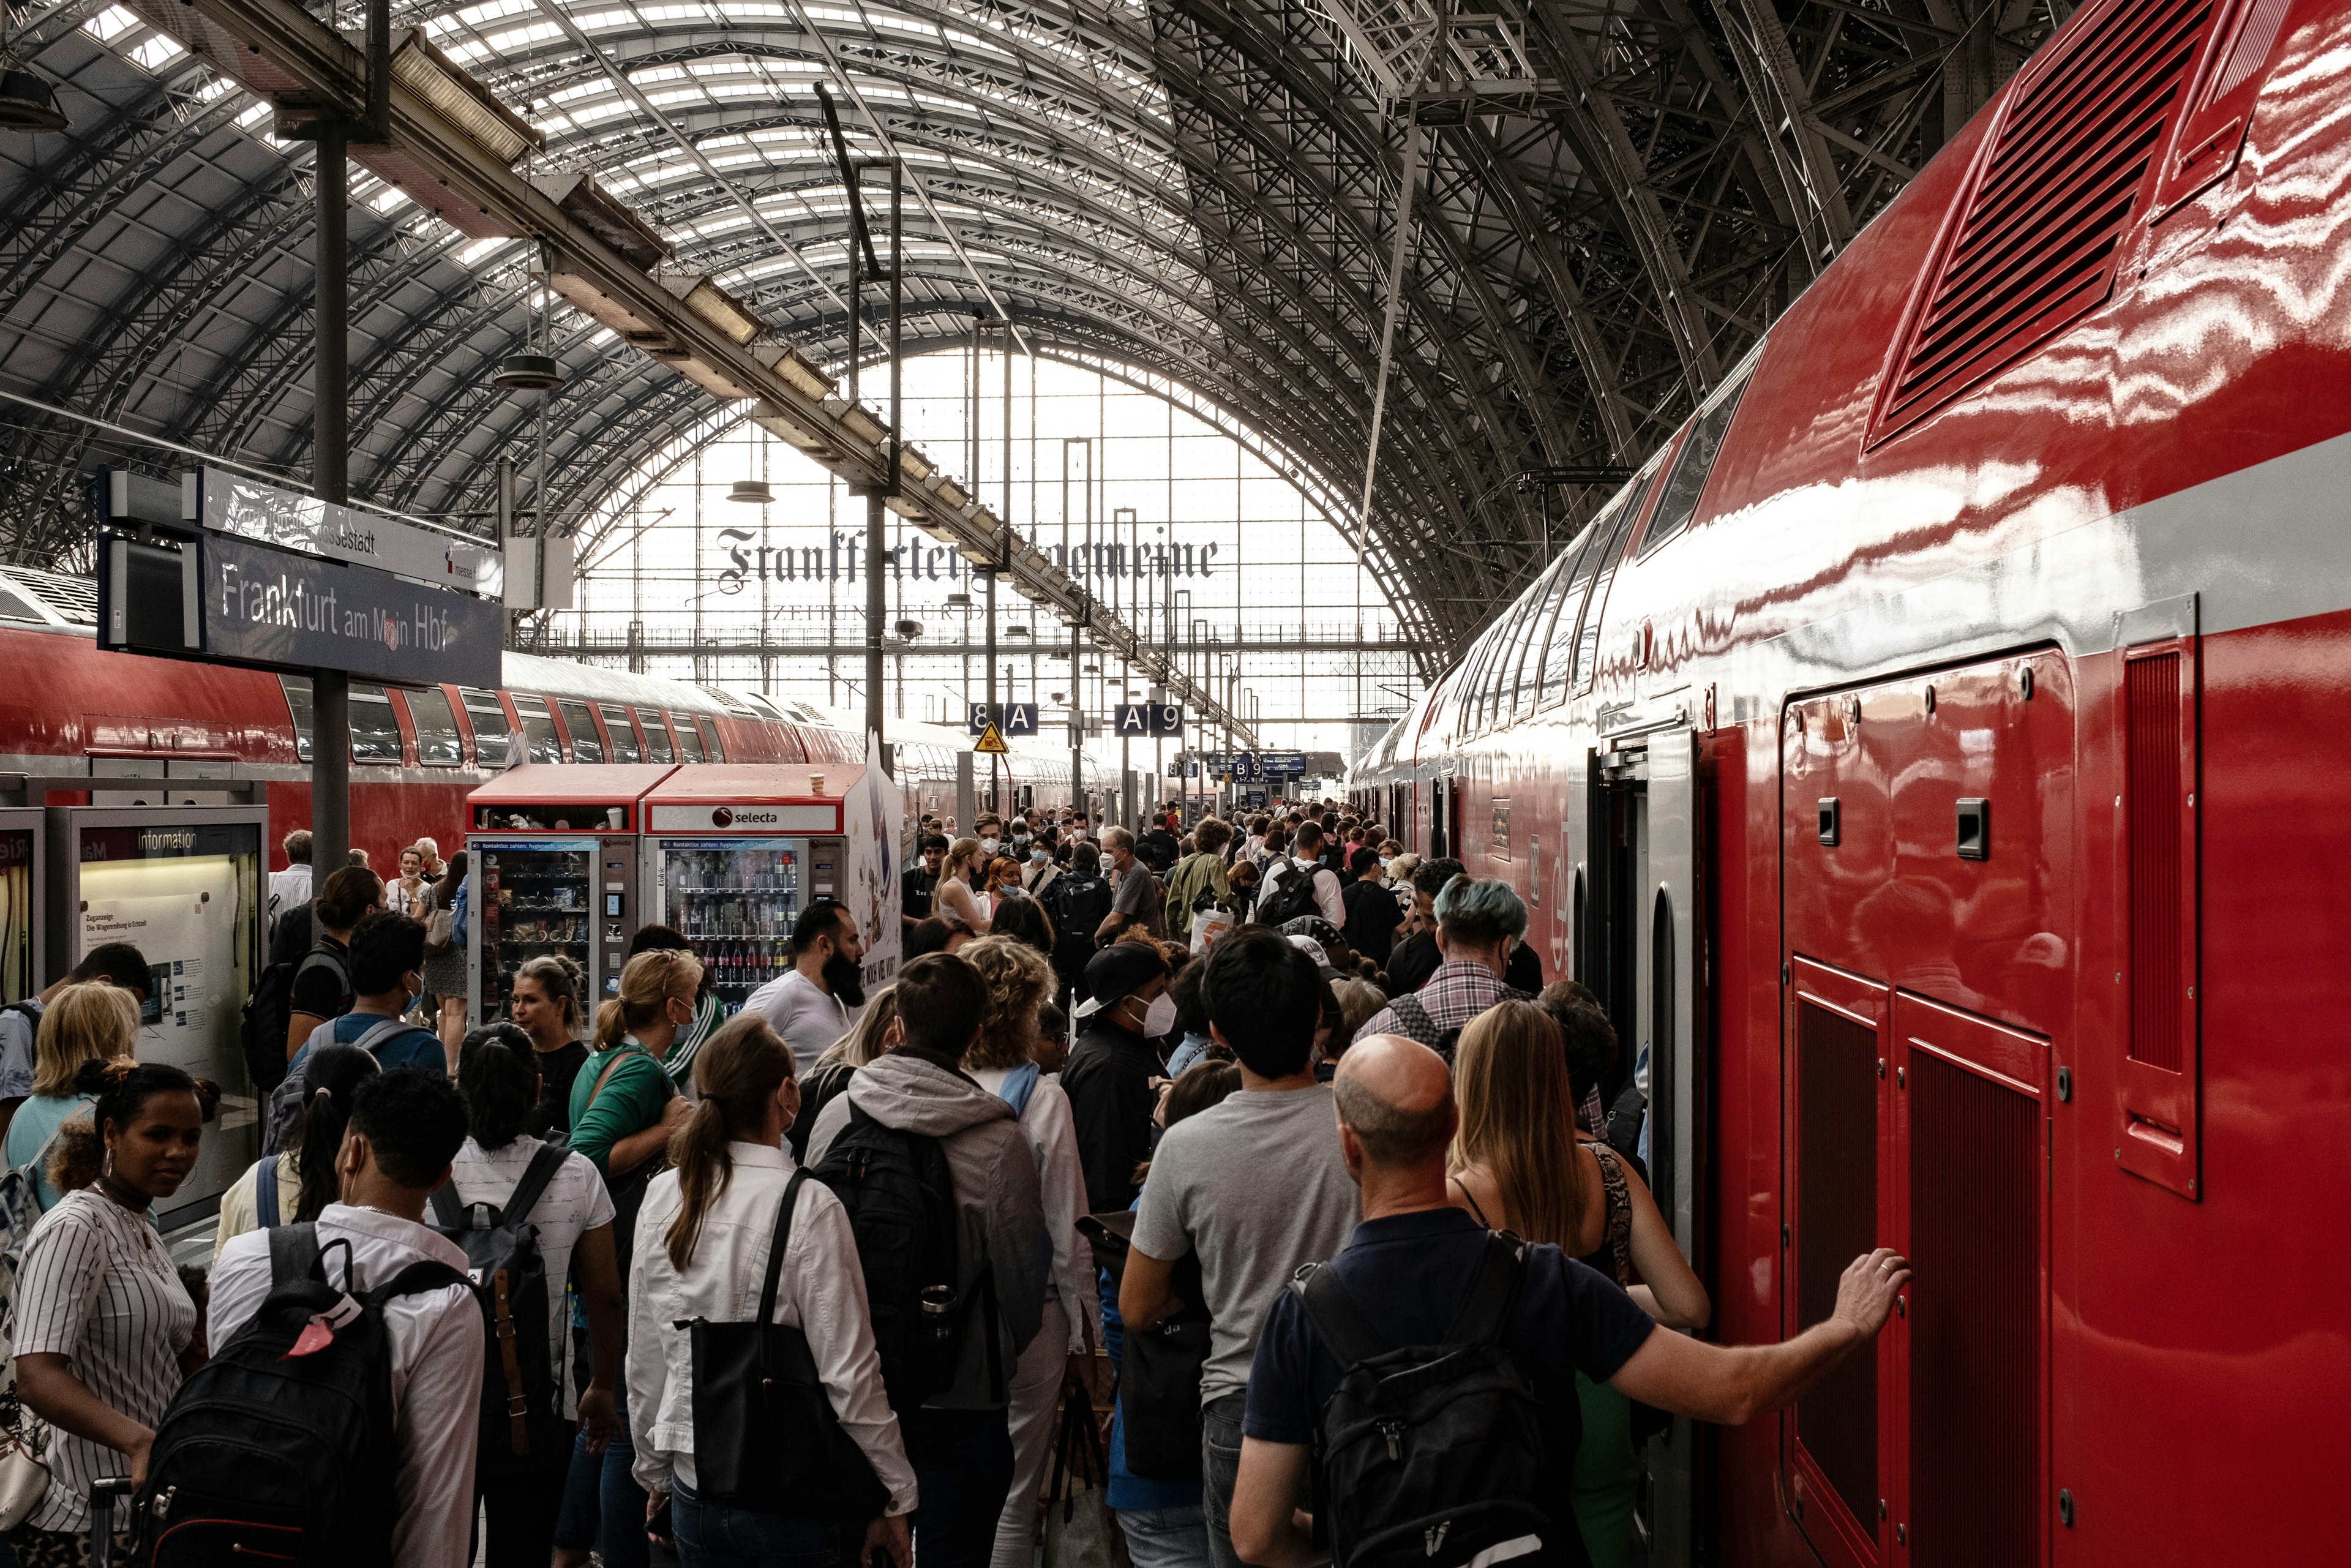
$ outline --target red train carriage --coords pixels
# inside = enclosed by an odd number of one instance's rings
[[[1647,1060],[1656,1194],[1714,1292],[1724,1340],[1771,1341],[1825,1314],[1842,1263],[1875,1241],[1910,1252],[1917,1277],[1878,1348],[1783,1416],[1734,1432],[1676,1431],[1652,1452],[1661,1560],[1779,1564],[2114,1564],[2341,1561],[2336,1482],[2351,1401],[2351,1312],[2337,1197],[2351,1177],[2351,1089],[2340,1003],[2351,858],[2342,738],[2351,714],[2351,327],[2340,263],[2351,250],[2351,8],[2324,0],[2105,0],[2084,9],[1774,326],[1767,341],[1390,734],[1349,782],[1361,806],[1521,889],[1552,973],[1583,977]]]

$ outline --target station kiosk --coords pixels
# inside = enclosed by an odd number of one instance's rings
[[[863,781],[865,768],[855,764],[681,767],[648,792],[640,884],[645,891],[646,918],[678,929],[716,977],[717,994],[731,1015],[758,988],[789,966],[791,925],[809,901],[822,896],[851,902],[851,866],[844,830],[849,803]]]
[[[46,862],[47,924],[46,960],[57,976],[68,972],[93,948],[110,942],[132,943],[148,961],[151,983],[135,1053],[141,1061],[168,1062],[222,1086],[218,1121],[205,1130],[195,1169],[157,1217],[165,1233],[216,1213],[220,1196],[260,1154],[260,1108],[246,1066],[240,1038],[243,1004],[253,989],[263,962],[267,811],[266,806],[168,806],[152,807],[47,806],[46,845],[33,852]],[[14,863],[0,867],[0,883],[13,903],[33,880]],[[10,821],[31,813],[0,811],[0,834],[22,831]],[[13,955],[18,942],[12,925],[7,933]]]
[[[672,764],[527,764],[508,769],[468,796],[466,849],[473,884],[467,956],[471,1017],[485,1023],[506,1016],[513,976],[523,961],[548,954],[569,956],[585,972],[582,1029],[601,999],[617,993],[619,973],[641,917],[637,895],[638,837],[644,825],[643,798],[676,769]]]

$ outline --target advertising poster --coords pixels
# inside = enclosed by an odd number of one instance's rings
[[[180,1207],[224,1191],[257,1153],[256,1105],[247,1089],[238,1039],[241,1004],[250,984],[237,965],[238,874],[232,856],[194,856],[83,864],[81,953],[108,942],[136,945],[150,965],[151,992],[135,1052],[141,1061],[167,1062],[223,1085],[221,1117],[205,1130],[197,1166],[171,1205]]]
[[[864,984],[871,990],[887,983],[895,976],[903,950],[898,867],[904,813],[900,788],[883,771],[878,737],[869,737],[868,757],[862,778],[844,800],[843,822],[845,860],[844,900],[858,920],[866,945],[863,967]]]

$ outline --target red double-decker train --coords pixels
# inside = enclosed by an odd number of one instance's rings
[[[1770,329],[1768,339],[1392,731],[1350,780],[1361,807],[1522,891],[1548,969],[1591,984],[1645,1061],[1655,1191],[1714,1293],[1722,1340],[1774,1341],[1826,1314],[1844,1263],[1875,1243],[1908,1252],[1917,1276],[1881,1343],[1787,1414],[1733,1432],[1677,1428],[1650,1454],[1660,1562],[1892,1567],[2343,1562],[2338,1474],[2351,1435],[2351,1276],[2339,1204],[2351,1181],[2351,1029],[2343,1019],[2351,904],[2345,736],[2351,733],[2351,8],[2332,0],[2100,0],[2083,8]]]
[[[464,841],[465,798],[486,779],[513,763],[863,763],[867,754],[862,731],[851,717],[799,702],[507,652],[500,688],[350,686],[350,840],[382,873],[395,870],[398,850],[429,835],[447,852]],[[84,791],[54,780],[85,779],[92,804],[152,804],[173,799],[172,780],[235,777],[262,780],[275,836],[308,823],[312,727],[308,678],[102,651],[95,643],[96,592],[90,580],[7,567],[0,578],[0,770],[51,779],[50,802],[73,803]],[[890,720],[897,778],[914,805],[945,817],[956,813],[958,754],[969,741],[938,726]],[[1060,805],[1072,798],[1068,751],[1019,740],[1000,766],[1005,805]],[[1084,785],[1096,810],[1115,784],[1089,761]],[[977,771],[980,804],[986,804],[986,766]],[[284,866],[282,849],[271,844],[272,868]]]

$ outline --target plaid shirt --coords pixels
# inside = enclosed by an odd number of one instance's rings
[[[1499,1001],[1533,999],[1526,992],[1506,985],[1489,967],[1473,961],[1449,961],[1439,966],[1419,990],[1399,999],[1370,1019],[1353,1038],[1358,1040],[1378,1034],[1397,1034],[1442,1051],[1441,1040],[1446,1034],[1457,1030]]]

